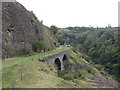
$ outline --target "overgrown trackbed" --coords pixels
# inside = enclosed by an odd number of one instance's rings
[[[61,46],[53,50],[41,53],[38,54],[38,53],[32,56],[24,57],[19,57],[9,58],[2,61],[2,68],[7,68],[16,64],[26,63],[27,62],[34,59],[34,60],[38,60],[37,59],[45,57],[56,54],[57,53],[64,51],[70,48],[67,46]]]

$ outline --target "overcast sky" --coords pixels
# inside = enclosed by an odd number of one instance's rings
[[[16,0],[26,7],[26,9],[27,9],[34,12],[36,16],[37,16],[39,20],[43,20],[43,24],[48,26],[55,25],[59,27],[77,26],[88,26],[90,25],[94,27],[100,26],[98,27],[104,27],[108,25],[109,24],[111,24],[111,26],[118,26],[118,1],[120,0]]]

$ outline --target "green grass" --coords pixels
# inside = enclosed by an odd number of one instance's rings
[[[72,80],[71,81],[78,84],[79,85],[84,88],[94,88],[94,87],[90,85],[95,85],[95,83],[87,82],[85,81],[92,81],[87,77],[92,76],[101,76],[100,72],[94,67],[87,62],[87,61],[83,59],[81,53],[77,52],[76,53],[71,50],[70,49],[69,55],[70,53],[70,60],[69,58],[68,63],[75,65],[78,65],[82,67],[80,68],[78,68],[76,72],[72,72],[72,70],[68,75],[71,75],[69,74],[73,73],[73,77],[74,76]],[[65,73],[64,77],[66,75]],[[75,77],[77,78],[74,78]]]
[[[50,51],[43,53],[41,53],[41,57],[44,57],[55,54],[56,53],[58,53],[66,50],[70,48],[66,46],[60,46],[60,47]]]
[[[77,64],[81,66],[80,72],[85,76],[87,76],[87,73],[89,75],[88,76],[93,75],[93,74],[97,76],[101,76],[100,72],[94,67],[81,57],[81,53],[78,52],[76,53],[71,50],[70,52],[70,56],[74,59],[73,61]],[[88,73],[88,71],[92,72],[90,73]],[[86,73],[85,74],[85,72],[86,72]]]
[[[38,60],[39,58],[46,57],[50,55],[54,55],[53,54],[61,52],[70,48],[66,46],[61,46],[53,50],[46,52],[40,53],[36,53],[36,55],[25,57],[16,57],[8,59],[7,59],[2,62],[3,66],[2,68],[7,68],[14,65],[19,63],[20,65],[22,62],[25,63],[29,61],[35,59],[33,60]]]
[[[57,72],[54,67],[51,67],[53,66],[47,64],[47,63],[40,62],[36,60],[32,60],[26,63],[23,63],[23,69],[22,78],[23,78],[21,81],[20,76],[20,70],[22,65],[18,64],[12,66],[8,68],[4,68],[3,71],[3,75],[2,79],[3,83],[2,81],[3,88],[12,88],[12,82],[14,79],[14,84],[16,88],[49,88],[54,87],[59,88],[59,87],[63,88],[67,87],[72,88],[73,86],[73,85],[60,78],[57,77]]]
[[[20,88],[72,88],[74,87],[73,83],[75,83],[81,86],[81,87],[88,88],[88,87],[91,88],[93,87],[89,85],[93,84],[85,81],[89,81],[88,76],[99,76],[101,75],[97,69],[92,66],[86,61],[83,59],[80,53],[76,53],[71,50],[70,51],[69,53],[71,58],[68,62],[68,63],[76,65],[80,65],[82,67],[76,72],[75,73],[71,71],[66,74],[64,74],[64,77],[68,79],[72,77],[68,77],[70,72],[70,74],[73,74],[72,80],[69,80],[67,81],[57,76],[58,73],[57,73],[56,69],[52,66],[48,64],[43,62],[39,62],[38,59],[43,57],[47,57],[47,56],[61,52],[65,50],[71,49],[69,47],[65,46],[61,46],[53,50],[47,52],[39,53],[34,54],[36,55],[24,57],[19,57],[9,58],[5,60],[2,62],[3,66],[2,75],[3,73],[2,80],[2,84],[4,88],[12,88],[12,83],[14,79],[14,81],[15,87]],[[22,76],[23,80],[20,80],[20,73],[21,67],[23,71]],[[88,72],[90,69],[90,73]],[[74,77],[75,75],[76,79]],[[23,69],[22,67],[23,64]],[[77,76],[80,75],[82,76]]]
[[[47,63],[40,62],[39,63],[38,58],[43,57],[48,57],[46,56],[61,52],[65,50],[70,49],[66,46],[61,46],[51,51],[46,52],[38,54],[31,56],[23,57],[19,57],[9,58],[3,61],[2,64],[3,68],[2,66],[2,82],[3,88],[12,88],[12,84],[14,80],[15,87],[20,88],[27,88],[25,87],[31,88],[29,87],[34,88],[52,88],[50,87],[54,88],[56,87],[57,88],[61,87],[62,88],[68,87],[70,88],[75,87],[70,83],[69,83],[66,81],[58,77],[57,76],[57,72],[53,66],[47,64]],[[20,73],[21,67],[23,71],[22,76],[23,79],[21,81],[21,75]],[[22,66],[23,64],[23,68]]]
[[[45,44],[46,49],[52,50],[51,49],[55,48],[55,44],[53,43],[57,43],[57,39],[56,38],[53,34],[51,30],[48,29],[50,28],[48,28],[44,26],[42,28],[42,32],[43,40]]]

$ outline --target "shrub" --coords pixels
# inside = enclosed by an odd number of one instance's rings
[[[24,48],[22,49],[15,55],[20,56],[30,56],[34,54],[34,53],[29,50],[28,50]]]
[[[70,60],[67,61],[71,64],[75,64],[75,62],[74,61],[70,59]]]
[[[82,80],[86,80],[86,78],[82,76],[81,76],[76,79]]]
[[[72,80],[76,79],[81,80],[85,80],[87,79],[83,76],[77,71],[78,72],[73,72],[69,70],[63,70],[65,71],[60,71],[58,72],[58,76],[66,80]]]
[[[65,71],[59,71],[58,76],[66,80],[73,80],[74,79],[74,75],[72,71],[68,70],[63,70]]]
[[[35,42],[33,45],[33,50],[36,52],[40,52],[40,51],[45,49],[45,45],[43,41],[37,41],[39,42]]]
[[[84,56],[85,60],[87,60],[89,63],[91,60],[92,59],[88,56]]]
[[[36,18],[32,18],[31,21],[31,23],[33,23],[37,22],[37,19]]]

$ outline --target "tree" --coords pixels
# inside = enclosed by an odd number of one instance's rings
[[[55,35],[58,31],[58,28],[56,26],[52,25],[50,28],[50,29]]]

